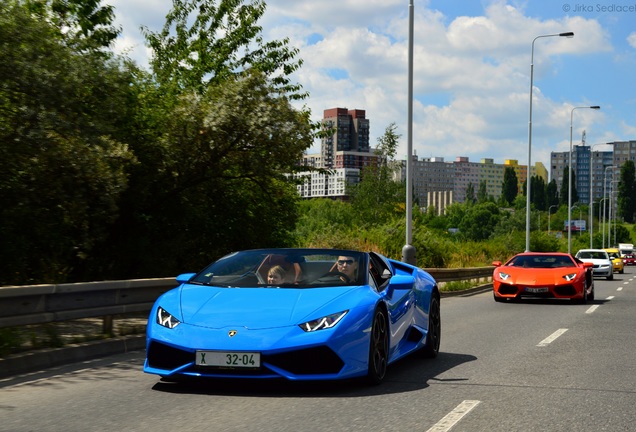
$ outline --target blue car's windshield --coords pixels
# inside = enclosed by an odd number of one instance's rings
[[[365,278],[367,274],[368,258],[364,253],[348,250],[322,249],[263,249],[238,252],[230,254],[218,260],[207,267],[190,280],[191,283],[223,287],[266,287],[270,286],[300,288],[357,285],[366,283]]]

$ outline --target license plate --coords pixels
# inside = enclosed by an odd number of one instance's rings
[[[260,367],[260,353],[256,352],[231,352],[209,351],[196,351],[196,365],[201,366],[209,366],[235,368],[256,368]]]
[[[531,287],[526,287],[525,290],[526,292],[533,293],[546,293],[549,291],[547,287],[539,287],[535,288]]]

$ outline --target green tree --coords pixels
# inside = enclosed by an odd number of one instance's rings
[[[543,211],[546,210],[547,197],[546,188],[545,182],[543,178],[539,176],[531,176],[531,201],[537,210]]]
[[[302,99],[308,95],[300,92],[301,86],[292,82],[290,76],[302,66],[302,60],[295,58],[300,50],[289,47],[289,38],[265,42],[261,36],[262,29],[258,23],[266,9],[266,3],[260,0],[173,0],[173,7],[168,14],[162,31],[158,32],[143,29],[148,44],[154,53],[151,63],[155,78],[164,93],[180,93],[184,91],[195,91],[203,94],[209,84],[222,82],[233,75],[251,69],[257,69],[268,77],[274,90],[285,94],[292,99]]]
[[[107,236],[108,228],[117,216],[119,198],[127,183],[125,168],[135,161],[126,143],[126,134],[131,126],[134,109],[131,96],[134,70],[120,61],[95,52],[81,50],[62,36],[58,28],[32,12],[24,2],[11,0],[0,4],[0,71],[0,154],[4,163],[0,176],[0,261],[0,283],[64,282],[81,268],[94,252],[97,244]]]
[[[559,205],[558,187],[555,179],[551,179],[546,188],[546,204],[547,208],[548,208],[554,205]]]
[[[569,167],[565,165],[559,198],[560,199],[559,204],[567,207],[569,194],[568,195],[569,187]],[[578,202],[578,195],[576,187],[576,177],[573,169],[572,174],[571,190],[572,194],[571,203],[573,204]]]
[[[487,193],[487,181],[485,180],[481,180],[483,181],[480,181],[478,190],[477,195],[477,202],[479,203],[483,203],[489,200],[489,197]]]
[[[92,51],[101,51],[105,54],[110,54],[103,49],[110,47],[121,31],[112,25],[115,17],[112,5],[101,6],[101,0],[25,0],[28,10],[41,19],[53,24],[56,33],[56,37],[63,41],[68,46],[79,52]]]
[[[629,160],[622,165],[620,172],[620,180],[618,186],[618,213],[626,223],[634,223],[634,216],[636,212],[636,169],[633,161]]]
[[[509,205],[512,205],[516,198],[518,193],[518,181],[516,173],[512,167],[506,167],[504,171],[504,179],[502,185],[502,194],[504,198]]]
[[[448,228],[458,228],[466,213],[468,206],[464,204],[460,203],[453,203],[446,207],[445,212],[445,216],[448,221]]]
[[[181,96],[161,128],[162,133],[151,151],[139,156],[142,162],[133,173],[117,228],[113,233],[109,255],[116,256],[114,277],[146,276],[160,272],[164,275],[201,267],[211,260],[233,250],[255,247],[290,245],[297,216],[298,195],[294,184],[282,174],[291,172],[313,140],[312,129],[306,113],[293,108],[287,98],[278,94],[264,75],[258,71],[229,78],[217,85],[210,84],[203,95],[190,94]],[[117,257],[114,250],[121,250]]]
[[[139,80],[138,98],[143,104],[134,115],[140,131],[131,147],[141,162],[129,171],[129,186],[122,200],[120,216],[108,242],[103,248],[108,266],[105,275],[116,278],[173,275],[180,271],[200,268],[211,260],[231,251],[253,247],[291,245],[298,212],[298,196],[294,182],[282,173],[294,173],[303,153],[313,142],[315,127],[310,121],[310,111],[293,109],[290,100],[307,97],[289,77],[303,64],[296,56],[299,50],[289,48],[287,39],[264,43],[258,23],[266,7],[263,1],[219,0],[174,0],[162,31],[156,33],[144,28],[147,43],[153,50],[150,76]]]
[[[404,213],[405,187],[403,183],[394,179],[394,175],[399,168],[399,163],[394,159],[399,141],[400,135],[396,133],[397,127],[395,123],[391,123],[386,128],[384,133],[378,140],[378,144],[375,152],[379,159],[379,165],[366,167],[361,173],[361,182],[348,188],[352,206],[361,224],[376,224],[380,221]]]
[[[465,202],[468,204],[473,204],[476,202],[474,186],[472,182],[469,182],[466,188],[465,193]]]
[[[462,236],[471,240],[480,241],[488,239],[491,235],[500,218],[499,210],[496,204],[491,202],[487,202],[482,204],[477,204],[468,208],[458,227]]]

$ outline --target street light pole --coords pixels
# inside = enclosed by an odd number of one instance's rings
[[[612,244],[616,247],[616,221],[617,219],[616,214],[616,210],[614,207],[613,199],[614,195],[617,191],[614,188],[614,184],[621,182],[618,180],[612,180],[610,186],[610,194],[609,198],[610,212],[609,228],[608,235],[608,247],[612,247],[610,243],[612,239],[611,240],[612,222],[612,216],[614,219],[614,240]],[[615,171],[612,171],[612,178],[614,178]]]
[[[599,207],[602,203],[603,207],[603,218],[601,223],[602,237],[602,248],[605,248],[605,209],[607,198],[604,196],[599,202]],[[599,209],[599,215],[601,210],[600,211],[600,206]]]
[[[606,220],[606,211],[607,203],[605,202],[603,205],[603,212],[602,235],[602,247],[605,248],[605,242]],[[615,168],[615,166],[606,166],[604,170],[603,191],[603,198],[601,201],[607,201],[606,193],[607,189],[607,170]]]
[[[578,106],[571,109],[570,136],[569,155],[568,178],[568,254],[571,254],[571,217],[572,195],[572,144],[573,122],[573,114],[576,109],[582,109],[582,108],[598,110],[601,106]]]
[[[590,190],[590,201],[589,199],[590,207],[589,215],[590,227],[590,248],[593,249],[593,148],[599,145],[605,145],[605,143],[599,143],[591,146],[590,151],[590,173],[589,171],[590,184],[589,188]],[[599,217],[600,215],[600,206],[599,208]]]
[[[534,45],[535,41],[540,38],[551,37],[566,37],[570,38],[574,36],[574,32],[563,32],[565,33],[542,35],[538,36],[533,39],[531,53],[530,86],[529,113],[528,140],[528,154],[527,175],[526,192],[527,196],[526,203],[526,244],[525,251],[530,252],[530,227],[531,193],[531,155],[532,133],[532,111],[533,93]]]
[[[412,212],[413,202],[412,191],[413,185],[412,164],[413,120],[413,38],[414,29],[414,7],[413,0],[409,0],[409,6],[408,10],[409,16],[408,62],[408,76],[407,133],[407,150],[406,173],[406,243],[402,251],[402,261],[416,266],[417,262],[415,247],[412,244]]]

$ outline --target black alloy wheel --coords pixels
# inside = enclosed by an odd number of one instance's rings
[[[422,350],[422,355],[427,358],[434,358],[438,355],[441,341],[441,318],[440,299],[436,295],[432,295],[429,311],[429,323],[425,346]]]
[[[388,354],[389,338],[387,324],[387,318],[385,312],[378,308],[374,313],[374,317],[372,325],[369,355],[368,374],[367,378],[370,383],[376,385],[381,383],[386,374],[388,362]]]

